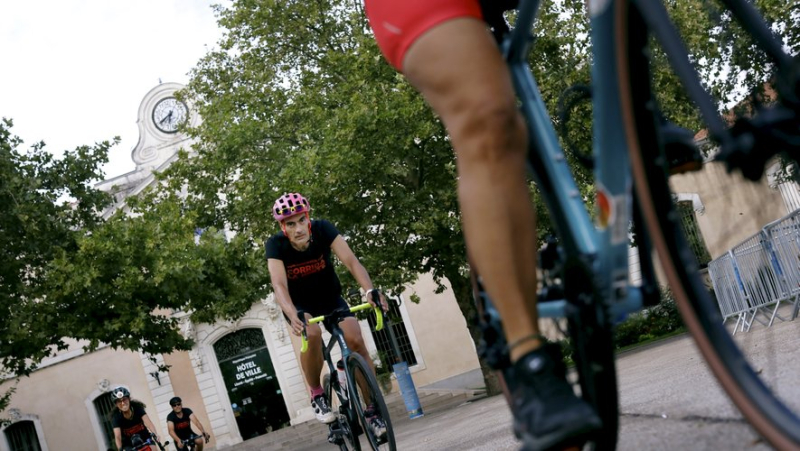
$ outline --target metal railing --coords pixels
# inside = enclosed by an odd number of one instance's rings
[[[777,313],[783,302],[792,304],[791,320],[797,318],[800,298],[800,209],[790,214],[764,227],[761,231],[745,240],[723,255],[709,263],[709,273],[724,321],[735,318],[736,322],[733,331],[748,331],[755,320],[769,328],[776,318],[782,321],[788,320]]]

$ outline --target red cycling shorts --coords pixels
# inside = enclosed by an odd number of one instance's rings
[[[404,57],[408,49],[422,34],[445,21],[462,17],[472,17],[483,20],[479,0],[365,0],[365,8],[370,23],[381,51],[392,66],[401,72]]]

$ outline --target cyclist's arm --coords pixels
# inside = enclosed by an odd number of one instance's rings
[[[156,429],[154,425],[147,414],[146,414],[142,416],[142,420],[145,426],[151,433],[155,435],[156,439],[158,438],[158,433],[157,435]]]
[[[191,422],[196,426],[201,433],[201,435],[205,436],[206,432],[194,413],[193,412],[190,416],[190,418]]]
[[[282,260],[270,258],[268,260],[268,269],[270,273],[271,280],[277,303],[283,312],[290,320],[292,329],[294,334],[299,336],[302,331],[302,324],[297,317],[297,310],[292,301],[289,292],[285,266]]]
[[[174,423],[171,421],[167,421],[168,430],[168,434],[171,436],[174,441],[175,446],[180,449],[181,447],[182,449],[182,442],[175,432],[174,427]]]
[[[334,240],[331,245],[332,250],[343,264],[346,266],[357,282],[365,292],[371,291],[374,287],[367,271],[353,252],[345,240],[339,235]],[[381,302],[385,311],[386,305],[381,293]],[[367,298],[370,303],[372,303],[372,299],[369,295]]]
[[[121,429],[117,427],[116,427],[114,428],[113,428],[115,440],[115,443],[118,450],[122,450],[122,438]]]

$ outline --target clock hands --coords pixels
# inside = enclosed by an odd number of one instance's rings
[[[168,97],[157,102],[153,110],[152,117],[152,122],[161,132],[168,133],[176,133],[180,125],[186,121],[188,115],[186,106],[183,102],[179,101],[173,97]]]
[[[168,114],[162,119],[158,122],[161,124],[165,123],[164,122],[169,120],[170,123],[173,112],[171,109]]]

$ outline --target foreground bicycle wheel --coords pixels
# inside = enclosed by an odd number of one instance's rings
[[[348,358],[346,366],[348,385],[348,394],[350,398],[351,405],[355,407],[359,421],[370,446],[374,450],[396,450],[395,438],[388,410],[374,374],[364,359],[359,354],[351,354]],[[365,413],[370,406],[378,411],[386,426],[386,433],[384,438],[378,437],[374,434],[373,429],[370,425]]]
[[[662,270],[669,283],[684,322],[714,375],[745,418],[776,449],[797,449],[800,445],[800,421],[796,413],[800,408],[797,397],[789,394],[798,373],[784,367],[790,363],[780,357],[780,353],[787,345],[796,347],[796,323],[790,322],[760,325],[749,332],[731,336],[740,323],[725,325],[714,300],[700,278],[701,269],[685,235],[676,200],[685,199],[688,191],[695,197],[689,201],[703,203],[707,215],[727,215],[717,223],[715,233],[706,235],[705,245],[713,255],[721,255],[740,241],[730,238],[748,228],[757,231],[774,217],[775,201],[767,200],[768,192],[755,185],[743,185],[744,180],[707,161],[703,167],[704,175],[717,180],[715,184],[704,185],[700,175],[684,175],[678,177],[695,177],[691,185],[680,179],[668,179],[667,158],[660,152],[654,95],[651,91],[647,43],[648,35],[643,18],[625,2],[620,2],[615,12],[620,96],[635,188],[648,233],[658,254]],[[725,403],[720,403],[713,415],[727,415]],[[790,337],[795,341],[771,343],[777,336]],[[778,335],[792,327],[795,333],[788,335]],[[746,214],[741,213],[743,203],[751,210]],[[709,211],[719,205],[721,210]]]

